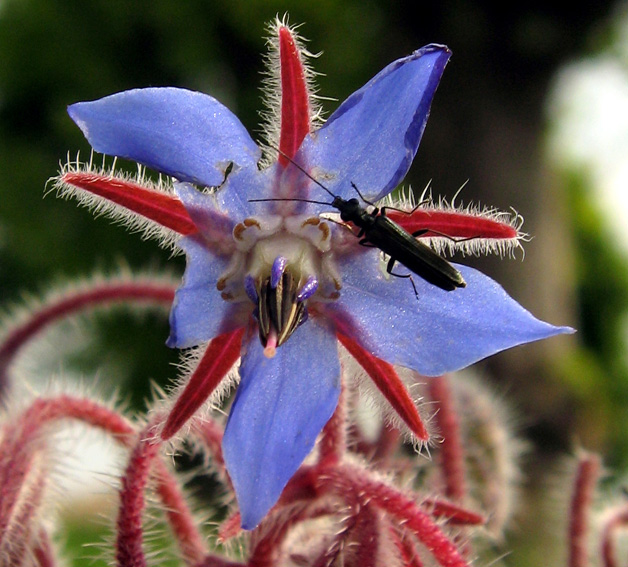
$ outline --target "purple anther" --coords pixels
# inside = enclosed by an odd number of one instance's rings
[[[258,297],[255,284],[255,279],[248,273],[244,279],[244,289],[246,294],[252,302],[256,305],[258,304]]]
[[[297,301],[302,302],[311,297],[316,291],[318,287],[318,280],[314,275],[310,275],[304,285],[302,286],[297,295]]]
[[[276,288],[283,275],[285,268],[287,264],[287,259],[281,256],[277,256],[274,261],[271,269],[270,284],[272,289]]]

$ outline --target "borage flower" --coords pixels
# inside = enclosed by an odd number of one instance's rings
[[[176,88],[137,89],[70,106],[69,113],[97,152],[131,159],[174,178],[174,193],[136,181],[70,166],[59,176],[59,186],[75,193],[99,196],[181,235],[176,244],[187,254],[187,268],[172,309],[170,347],[187,348],[211,341],[173,407],[161,433],[164,439],[171,437],[210,395],[241,356],[240,380],[223,439],[225,461],[236,493],[244,528],[253,529],[274,503],[307,454],[337,405],[340,388],[339,341],[362,366],[420,442],[428,438],[415,406],[392,365],[402,365],[430,377],[459,369],[501,350],[570,330],[540,322],[509,297],[499,285],[473,268],[457,266],[467,286],[449,293],[415,276],[414,289],[408,280],[387,274],[378,249],[360,246],[354,226],[328,217],[331,199],[316,182],[343,199],[356,198],[356,188],[371,202],[384,198],[402,181],[413,160],[427,120],[431,101],[451,52],[445,46],[429,45],[389,65],[349,98],[319,127],[303,51],[292,29],[276,21],[275,76],[271,83],[279,87],[278,106],[270,118],[280,129],[269,133],[267,158],[234,115],[211,96]],[[518,246],[520,236],[514,218],[429,206],[389,215],[409,231],[426,230],[422,237],[443,238],[455,248],[457,239],[470,238],[486,247]]]

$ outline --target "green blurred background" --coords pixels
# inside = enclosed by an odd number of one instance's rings
[[[304,23],[300,30],[312,52],[324,52],[315,62],[320,95],[342,100],[388,63],[429,42],[446,43],[454,53],[438,91],[423,141],[407,182],[419,191],[431,180],[434,193],[450,198],[469,180],[459,199],[517,211],[526,219],[524,230],[535,237],[526,245],[526,259],[465,259],[499,280],[513,296],[543,320],[578,327],[577,336],[563,337],[498,355],[479,367],[517,409],[523,434],[535,444],[535,457],[527,464],[532,478],[558,455],[572,451],[577,444],[604,454],[608,465],[622,472],[628,463],[627,249],[599,195],[598,163],[590,160],[596,141],[580,155],[569,150],[571,121],[593,118],[592,108],[604,85],[595,81],[591,100],[571,109],[576,84],[565,79],[565,69],[576,69],[583,60],[594,70],[611,59],[628,93],[626,18],[623,7],[606,1],[572,5],[552,1],[520,3],[456,0],[430,3],[382,0],[265,1],[71,0],[0,0],[0,286],[4,305],[19,300],[22,293],[46,289],[51,281],[116,270],[121,262],[135,268],[183,270],[182,257],[171,259],[168,252],[68,202],[43,195],[47,180],[56,174],[67,153],[89,157],[89,147],[64,110],[68,104],[135,87],[175,85],[212,94],[234,111],[255,137],[259,133],[260,89],[267,22],[288,12],[292,23]],[[64,363],[63,369],[76,367],[84,377],[98,373],[101,387],[115,386],[135,409],[141,410],[148,395],[148,378],[164,385],[175,373],[176,354],[163,345],[168,330],[164,315],[150,314],[139,320],[123,312],[99,317],[94,340]],[[617,113],[619,125],[628,108],[619,101]],[[325,99],[322,105],[329,115],[337,103]]]

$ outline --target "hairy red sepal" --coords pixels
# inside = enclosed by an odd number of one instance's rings
[[[185,236],[198,232],[197,227],[191,219],[181,201],[172,195],[145,187],[132,181],[101,174],[79,171],[70,171],[60,176],[62,182],[79,188],[104,198],[130,210],[162,226]]]
[[[240,354],[240,348],[244,329],[242,328],[218,336],[211,341],[197,367],[192,374],[187,384],[179,396],[166,421],[161,433],[161,438],[166,440],[173,436],[207,399],[237,360]]]
[[[500,239],[508,240],[518,238],[519,234],[516,228],[507,223],[490,218],[458,211],[445,211],[425,209],[418,209],[413,212],[407,213],[391,210],[386,211],[387,216],[406,230],[411,233],[421,230],[428,230],[425,234],[419,236],[424,237],[447,236],[454,238],[473,238]]]
[[[385,397],[417,438],[422,441],[429,441],[429,434],[405,386],[391,364],[374,356],[361,347],[357,342],[345,335],[338,333],[338,338],[341,343],[367,373]]]
[[[284,167],[289,163],[289,158],[294,158],[304,138],[310,132],[309,102],[307,85],[305,72],[296,43],[289,29],[282,26],[279,30],[280,66],[281,78],[281,125],[279,147],[281,152],[278,158],[279,163]]]

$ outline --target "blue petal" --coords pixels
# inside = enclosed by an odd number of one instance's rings
[[[269,208],[267,203],[253,203],[249,200],[254,198],[265,199],[271,192],[271,184],[276,175],[273,166],[262,171],[255,168],[241,168],[235,167],[228,175],[224,184],[217,190],[209,192],[201,192],[188,183],[175,183],[175,192],[181,200],[193,221],[202,232],[211,234],[221,227],[231,232],[236,222],[230,219],[242,220],[247,217],[263,213]]]
[[[252,312],[252,306],[232,304],[223,300],[215,285],[227,266],[227,259],[211,254],[200,236],[192,236],[179,239],[178,244],[186,253],[187,262],[182,285],[177,289],[170,315],[170,336],[166,344],[171,347],[185,348],[197,345],[218,335],[241,326],[245,320],[241,307],[248,307],[248,312]]]
[[[216,243],[218,248],[223,240],[227,239],[232,242],[232,233],[235,222],[228,216],[221,211],[215,197],[215,193],[203,193],[190,184],[178,182],[174,184],[174,189],[177,196],[182,202],[191,219],[199,230],[206,238],[211,237],[211,244]]]
[[[235,168],[229,175],[225,184],[215,193],[215,197],[220,206],[221,210],[227,211],[231,217],[241,220],[249,216],[262,214],[268,207],[269,203],[253,203],[249,200],[268,198],[271,194],[271,186],[276,176],[276,166],[272,166],[262,170],[256,168]]]
[[[460,369],[495,353],[517,345],[546,338],[557,334],[573,332],[569,327],[556,327],[535,318],[507,294],[500,285],[477,270],[457,265],[468,286],[450,292],[444,291],[426,282],[418,276],[413,276],[418,292],[418,300],[408,280],[385,275],[379,267],[379,251],[370,251],[347,259],[343,266],[343,284],[340,301],[328,308],[335,312],[340,323],[349,316],[358,341],[375,355],[389,362],[411,368],[426,376],[434,376]]]
[[[432,99],[451,53],[445,46],[429,45],[404,58],[393,62],[345,101],[319,130],[304,140],[299,161],[304,164],[334,193],[344,198],[355,197],[355,191],[351,186],[352,181],[368,199],[377,200],[388,194],[401,182],[408,170],[415,155],[427,121]]]
[[[278,349],[275,358],[267,359],[257,337],[252,337],[240,368],[241,380],[229,418],[223,440],[223,450],[228,472],[233,483],[240,509],[243,529],[254,529],[277,501],[283,489],[314,445],[317,436],[335,410],[340,392],[340,368],[337,353],[337,342],[333,332],[312,319],[299,328],[287,342]]]
[[[223,182],[228,164],[233,162],[243,167],[255,168],[261,152],[237,117],[223,105],[210,96],[178,88],[147,88],[122,92],[95,101],[78,103],[70,106],[68,112],[96,151],[106,154],[131,159],[180,180],[210,186],[218,186]]]

